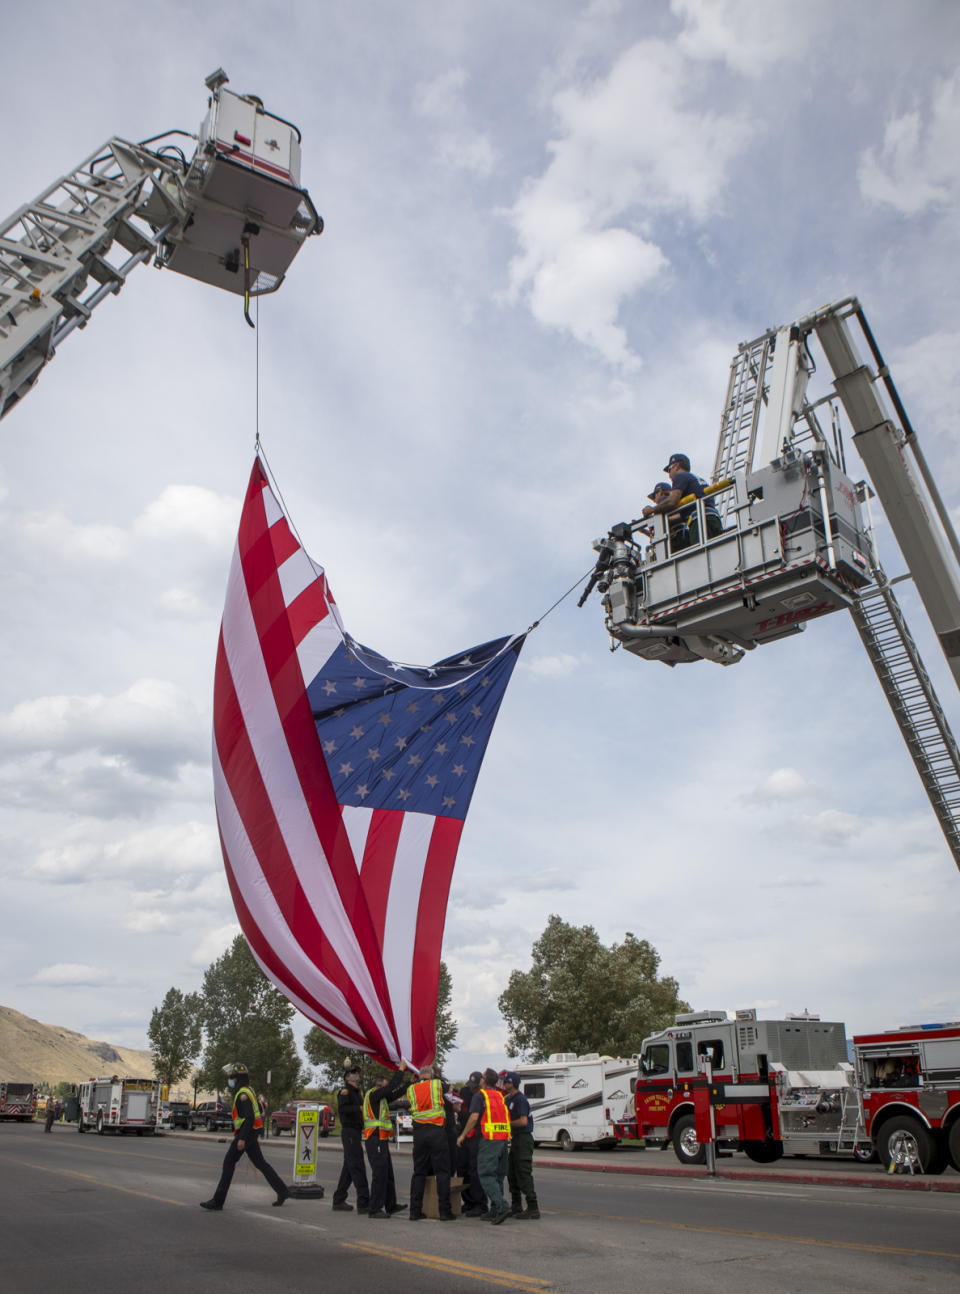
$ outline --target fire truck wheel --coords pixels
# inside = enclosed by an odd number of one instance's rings
[[[862,1142],[857,1144],[854,1148],[853,1154],[856,1161],[860,1163],[866,1164],[879,1162],[879,1156],[871,1143]]]
[[[948,1140],[949,1155],[952,1165],[957,1172],[960,1172],[960,1117],[953,1122],[949,1131]]]
[[[82,1134],[86,1132],[86,1128],[83,1122],[82,1115],[78,1120],[78,1126],[77,1131]]]
[[[705,1160],[705,1147],[699,1143],[696,1136],[695,1119],[694,1115],[690,1114],[680,1117],[674,1126],[672,1137],[672,1145],[677,1159],[683,1164],[703,1164]]]
[[[749,1141],[744,1143],[743,1148],[748,1158],[752,1161],[759,1164],[766,1164],[775,1162],[783,1156],[783,1143],[760,1141]]]
[[[923,1172],[936,1174],[943,1171],[943,1165],[937,1166],[941,1158],[940,1149],[928,1130],[919,1120],[910,1116],[895,1116],[883,1125],[878,1136],[878,1150],[882,1164],[888,1169],[892,1161],[895,1167],[910,1171],[910,1166]]]
[[[103,1136],[105,1133],[103,1115],[101,1111],[97,1116],[96,1127],[97,1134]]]

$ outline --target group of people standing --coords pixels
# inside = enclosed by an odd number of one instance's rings
[[[423,1203],[427,1177],[435,1177],[439,1220],[452,1222],[451,1179],[455,1172],[463,1179],[462,1214],[470,1218],[486,1218],[497,1225],[510,1216],[537,1220],[540,1216],[533,1178],[533,1115],[515,1072],[475,1071],[459,1093],[452,1091],[430,1065],[418,1071],[414,1083],[404,1071],[391,1080],[383,1076],[361,1096],[359,1068],[348,1068],[337,1100],[344,1160],[332,1203],[333,1210],[350,1211],[355,1207],[346,1201],[351,1183],[356,1191],[356,1210],[372,1218],[388,1218],[405,1207],[398,1203],[389,1145],[392,1129],[389,1105],[398,1103],[409,1110],[413,1128],[413,1170],[410,1189],[409,1220],[424,1219]],[[369,1187],[364,1166],[364,1149],[371,1174]],[[507,1202],[502,1183],[507,1179],[511,1202]]]
[[[356,1193],[356,1211],[383,1220],[407,1208],[398,1202],[389,1144],[392,1134],[391,1103],[408,1108],[413,1126],[413,1170],[410,1189],[409,1220],[418,1221],[425,1217],[423,1206],[427,1177],[435,1177],[440,1221],[454,1221],[450,1181],[455,1172],[462,1177],[462,1215],[499,1224],[509,1218],[540,1219],[533,1173],[533,1114],[514,1071],[477,1070],[456,1094],[431,1066],[379,1078],[362,1094],[360,1069],[349,1065],[337,1100],[344,1160],[332,1200],[334,1211],[353,1211],[346,1197],[352,1184]],[[234,1136],[225,1156],[221,1177],[213,1196],[200,1206],[209,1211],[222,1211],[237,1162],[245,1153],[276,1193],[275,1206],[282,1206],[291,1192],[260,1151],[259,1139],[265,1128],[264,1109],[250,1085],[247,1067],[237,1062],[225,1067],[234,1101],[232,1112]],[[363,1158],[371,1169],[369,1185]],[[509,1205],[503,1189],[508,1182]]]

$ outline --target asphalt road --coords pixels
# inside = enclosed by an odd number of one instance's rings
[[[492,1227],[480,1221],[410,1223],[403,1213],[386,1222],[329,1209],[340,1162],[336,1140],[321,1142],[317,1176],[328,1192],[324,1201],[289,1201],[281,1210],[271,1207],[272,1193],[248,1165],[241,1163],[224,1212],[210,1215],[197,1207],[214,1187],[226,1142],[196,1133],[153,1138],[78,1136],[72,1126],[59,1126],[48,1136],[38,1124],[0,1126],[0,1290],[26,1294],[127,1292],[137,1294],[224,1293],[297,1294],[322,1288],[426,1294],[464,1294],[507,1289],[556,1294],[634,1294],[638,1288],[684,1294],[760,1291],[869,1291],[896,1286],[935,1294],[960,1289],[960,1196],[955,1193],[866,1189],[791,1181],[761,1182],[570,1171],[562,1165],[537,1170],[543,1219]],[[265,1143],[266,1155],[284,1177],[291,1177],[293,1141],[283,1138]],[[394,1155],[402,1199],[409,1179],[410,1154],[406,1147]]]

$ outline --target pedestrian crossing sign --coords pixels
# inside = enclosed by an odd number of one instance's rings
[[[317,1140],[319,1129],[320,1106],[298,1107],[295,1134],[294,1176],[298,1184],[308,1184],[316,1179]]]

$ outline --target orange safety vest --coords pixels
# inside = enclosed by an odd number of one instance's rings
[[[372,1087],[365,1095],[363,1103],[363,1117],[364,1121],[363,1138],[368,1140],[379,1128],[379,1139],[384,1140],[390,1139],[392,1132],[392,1125],[387,1102],[381,1099],[378,1103],[378,1115],[374,1116],[372,1098],[378,1089]]]
[[[254,1113],[253,1128],[261,1131],[263,1127],[263,1120],[255,1093],[249,1087],[242,1087],[236,1092],[232,1112],[233,1126],[236,1131],[243,1123],[243,1117],[238,1114],[238,1103],[241,1095],[246,1094],[250,1099]]]
[[[480,1121],[481,1134],[484,1139],[496,1141],[506,1141],[510,1139],[510,1121],[503,1094],[496,1090],[481,1089],[481,1093],[484,1099],[485,1111]]]
[[[445,1121],[445,1113],[442,1086],[438,1079],[420,1081],[408,1087],[407,1094],[412,1120],[418,1124],[444,1125]]]

